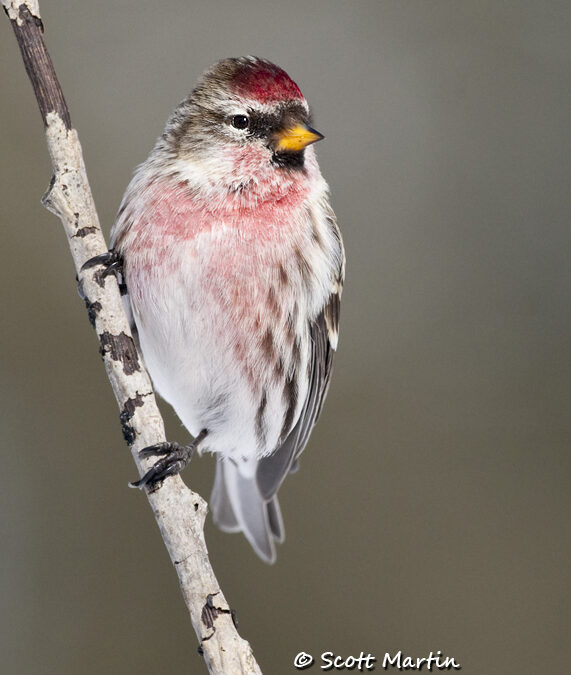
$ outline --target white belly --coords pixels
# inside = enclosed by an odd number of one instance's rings
[[[157,390],[174,408],[183,423],[194,436],[206,428],[209,434],[202,448],[221,454],[247,458],[258,458],[275,450],[282,432],[287,403],[284,399],[284,373],[296,370],[296,410],[291,422],[296,421],[307,393],[308,324],[310,310],[304,283],[291,260],[284,261],[282,268],[287,268],[288,288],[279,288],[280,267],[273,258],[250,265],[246,256],[240,256],[242,265],[233,264],[231,273],[222,275],[218,246],[201,246],[200,257],[195,254],[195,242],[171,248],[164,264],[143,269],[130,269],[127,259],[127,281],[144,359]],[[265,426],[263,440],[256,427],[256,419],[263,399]]]

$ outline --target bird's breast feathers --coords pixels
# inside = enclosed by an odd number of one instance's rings
[[[211,427],[210,442],[215,450],[230,453],[243,426],[243,447],[263,454],[272,451],[282,431],[284,380],[292,373],[304,374],[308,366],[309,323],[323,308],[339,278],[343,254],[322,181],[320,190],[305,194],[300,190],[254,209],[233,209],[231,214],[207,210],[180,182],[154,182],[144,194],[144,204],[126,201],[115,230],[119,252],[123,252],[127,286],[146,364],[159,392],[171,403],[192,434],[207,426]],[[275,418],[274,426],[266,430],[264,448],[252,434],[251,418],[258,413],[261,396],[265,402],[267,419]],[[307,381],[299,376],[297,396],[299,403],[293,423],[306,395]],[[233,430],[227,439],[222,430]]]

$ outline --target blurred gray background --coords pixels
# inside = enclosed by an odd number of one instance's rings
[[[88,171],[104,229],[107,233],[134,166],[145,158],[169,113],[208,65],[222,57],[251,53],[272,59],[292,74],[313,106],[315,126],[328,137],[317,149],[346,241],[348,266],[339,356],[327,404],[297,473],[280,492],[288,537],[273,568],[260,563],[242,537],[221,534],[208,522],[207,541],[220,582],[265,673],[294,673],[293,658],[300,651],[352,655],[401,651],[416,658],[441,650],[458,661],[466,674],[564,673],[569,668],[569,444],[571,436],[570,98],[571,6],[568,2],[381,0],[104,2],[41,2],[49,47],[83,145]],[[3,673],[205,673],[169,560],[144,496],[126,488],[137,472],[121,436],[116,407],[74,279],[74,271],[59,221],[39,205],[51,174],[41,121],[8,20],[0,20],[0,246],[1,330],[0,649]],[[207,457],[193,461],[184,478],[208,498],[215,464]],[[169,439],[184,441],[188,435],[165,404]]]

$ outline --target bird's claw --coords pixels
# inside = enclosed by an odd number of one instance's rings
[[[150,469],[145,474],[142,478],[135,482],[129,483],[130,487],[139,488],[143,488],[147,487],[151,489],[163,481],[166,477],[180,473],[190,461],[199,443],[206,435],[206,430],[203,430],[188,446],[182,446],[177,443],[163,442],[143,448],[139,453],[139,458],[144,459],[155,456],[160,457]]]
[[[141,488],[147,487],[151,488],[158,483],[163,481],[167,476],[178,474],[189,462],[194,451],[194,446],[181,446],[176,443],[161,443],[145,448],[139,452],[139,458],[148,458],[154,456],[159,456],[160,458],[145,474],[142,478],[137,481],[130,483],[130,487]]]
[[[179,447],[177,443],[162,442],[145,448],[138,452],[140,458],[148,458],[154,456],[166,456],[176,448],[178,449]]]
[[[100,274],[101,278],[104,278],[112,274],[116,275],[122,273],[123,263],[122,257],[113,248],[105,253],[92,257],[84,263],[81,269],[82,272],[92,267],[101,266],[104,268]]]

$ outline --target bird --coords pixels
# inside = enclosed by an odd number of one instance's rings
[[[260,57],[224,58],[205,72],[189,95],[175,109],[147,159],[136,170],[122,200],[112,232],[111,251],[120,264],[126,304],[142,357],[157,392],[170,404],[194,440],[187,446],[167,442],[141,450],[140,457],[156,457],[155,463],[134,486],[155,490],[167,476],[179,473],[194,453],[213,453],[217,459],[214,483],[209,503],[215,523],[225,532],[242,532],[261,559],[272,564],[276,559],[276,543],[284,542],[285,531],[277,494],[286,476],[298,468],[298,460],[321,411],[330,380],[338,340],[339,310],[345,271],[345,254],[341,235],[329,198],[329,189],[319,169],[313,144],[324,137],[312,127],[310,109],[298,86],[282,68]]]

